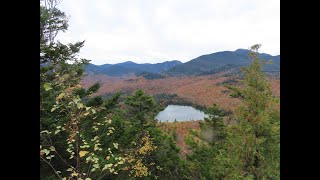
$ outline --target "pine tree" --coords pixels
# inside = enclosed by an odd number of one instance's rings
[[[205,108],[205,113],[210,117],[204,118],[204,123],[200,123],[201,129],[206,129],[210,128],[212,133],[211,134],[210,141],[213,143],[222,143],[226,136],[225,131],[225,126],[224,121],[226,114],[227,116],[226,111],[219,107],[215,104],[212,105],[214,106],[211,106],[206,109]]]
[[[141,136],[143,137],[147,126],[148,125],[154,126],[155,125],[155,121],[153,117],[154,117],[158,107],[157,106],[155,101],[153,97],[146,95],[142,90],[138,90],[131,96],[127,97],[125,104],[127,105],[127,109],[128,115],[132,121],[138,122],[139,124]]]
[[[191,154],[187,154],[187,160],[189,172],[189,175],[195,179],[203,179],[201,178],[210,179],[218,179],[222,176],[216,169],[216,161],[214,161],[219,152],[224,146],[224,142],[226,138],[226,125],[224,124],[224,120],[227,114],[224,110],[214,103],[212,106],[208,107],[205,111],[208,116],[203,122],[200,122],[200,131],[192,131],[190,135],[186,139],[186,143],[192,150]]]
[[[116,117],[114,120],[116,129],[120,129],[115,134],[117,138],[116,141],[126,145],[123,149],[126,153],[130,163],[128,167],[128,171],[119,173],[120,179],[128,176],[143,179],[169,179],[178,178],[181,173],[183,172],[179,155],[179,149],[170,135],[164,133],[157,125],[155,120],[155,116],[159,109],[158,105],[155,102],[153,97],[146,94],[142,90],[138,90],[124,100],[125,106],[116,113]]]
[[[270,82],[262,71],[262,66],[266,63],[259,60],[258,51],[261,45],[253,45],[248,56],[252,59],[252,63],[249,66],[242,69],[245,75],[244,79],[242,81],[242,86],[234,87],[229,88],[234,91],[233,96],[242,99],[242,103],[237,110],[236,113],[237,120],[235,125],[231,127],[228,136],[228,140],[226,146],[226,151],[228,152],[231,164],[229,164],[233,169],[231,174],[233,178],[240,176],[256,179],[264,179],[266,178],[279,179],[280,141],[280,119],[278,106],[279,100],[272,95]]]
[[[262,71],[262,66],[267,63],[260,60],[258,54],[259,45],[253,45],[248,56],[252,59],[252,63],[248,66],[243,68],[244,79],[240,81],[239,86],[228,86],[232,91],[231,96],[242,99],[241,104],[230,117],[234,117],[235,123],[224,126],[222,119],[220,118],[225,112],[221,111],[215,106],[209,108],[206,112],[210,114],[208,118],[201,124],[201,132],[195,133],[187,139],[193,153],[186,157],[190,172],[188,173],[197,179],[279,179],[280,153],[280,120],[279,99],[272,94],[270,82]]]

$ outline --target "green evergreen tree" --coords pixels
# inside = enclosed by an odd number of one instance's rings
[[[227,114],[224,110],[215,104],[211,106],[204,110],[208,116],[203,122],[200,122],[200,130],[191,132],[191,133],[186,139],[187,145],[191,148],[192,152],[187,155],[188,175],[194,179],[220,179],[221,175],[215,170],[216,162],[212,160],[214,160],[218,154],[220,149],[224,148],[224,143],[226,136],[226,127],[224,123],[224,120]]]
[[[252,59],[252,63],[248,67],[242,68],[245,76],[242,82],[242,86],[234,87],[229,88],[234,91],[233,96],[242,99],[242,103],[237,110],[235,115],[237,116],[236,124],[229,129],[228,136],[228,140],[225,146],[228,154],[228,165],[230,168],[230,177],[234,178],[239,177],[243,177],[255,179],[279,179],[280,155],[280,111],[278,107],[279,99],[273,96],[269,81],[262,71],[262,66],[266,63],[259,60],[258,53],[259,45],[253,45],[248,56]]]
[[[182,162],[179,156],[179,149],[171,136],[165,133],[159,128],[158,128],[155,120],[155,115],[160,110],[158,105],[155,102],[153,97],[146,94],[142,90],[138,90],[124,100],[125,105],[122,109],[118,109],[114,119],[116,129],[120,129],[114,135],[119,139],[115,140],[121,144],[126,144],[123,150],[137,159],[131,163],[131,168],[132,174],[122,171],[116,179],[120,179],[129,175],[137,178],[146,179],[153,179],[157,178],[162,179],[176,179],[183,174]],[[148,153],[144,152],[149,148]],[[149,143],[146,143],[146,138]]]
[[[226,138],[225,127],[224,120],[226,115],[226,111],[219,107],[215,104],[212,105],[214,106],[211,106],[206,109],[205,108],[205,113],[209,116],[208,118],[204,118],[204,123],[200,122],[200,125],[202,130],[207,129],[209,129],[211,133],[211,137],[208,137],[208,142],[210,142],[211,141],[214,145],[214,143],[218,143],[222,144],[224,139]]]
[[[201,124],[201,132],[195,133],[187,138],[187,142],[191,148],[192,152],[187,158],[189,173],[196,179],[280,179],[280,118],[279,99],[272,94],[270,82],[262,71],[262,66],[267,63],[260,60],[258,56],[258,50],[261,45],[253,45],[248,56],[252,59],[252,63],[247,67],[243,67],[244,78],[238,86],[228,86],[232,91],[231,96],[242,99],[242,103],[237,109],[231,117],[234,117],[235,121],[227,126],[224,126],[221,116],[225,113],[214,106],[205,111],[211,115]],[[209,127],[213,127],[211,132]]]
[[[155,121],[153,117],[156,115],[157,109],[158,108],[155,101],[153,97],[143,94],[145,93],[141,90],[137,90],[132,96],[127,97],[125,103],[127,106],[127,111],[128,115],[132,121],[140,123],[139,124],[141,136],[144,136],[145,131],[147,126],[155,126]]]

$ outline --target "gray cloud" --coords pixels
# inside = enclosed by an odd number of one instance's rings
[[[274,0],[192,0],[164,0],[160,1],[152,0],[132,0],[128,1],[118,0],[64,0],[60,5],[60,9],[64,11],[70,16],[69,25],[69,30],[65,33],[58,34],[58,40],[65,42],[74,42],[80,40],[87,40],[79,56],[90,59],[95,64],[116,63],[130,60],[141,63],[146,62],[153,63],[176,59],[185,62],[201,55],[226,50],[234,50],[238,48],[247,48],[256,43],[262,43],[261,52],[277,55],[280,53],[280,0]]]

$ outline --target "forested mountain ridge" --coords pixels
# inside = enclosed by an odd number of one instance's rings
[[[168,70],[173,67],[179,64],[181,64],[181,62],[177,60],[174,60],[170,61],[166,61],[162,63],[158,63],[154,64],[146,63],[141,64],[135,63],[131,61],[127,61],[122,63],[115,64],[111,64],[97,65],[91,64],[85,65],[85,69],[87,74],[102,74],[110,76],[122,76],[134,74],[138,74],[143,72],[156,73],[162,72]]]
[[[223,69],[227,70],[236,66],[241,67],[249,65],[251,61],[248,57],[249,50],[243,49],[238,49],[234,51],[224,51],[200,56],[185,63],[176,66],[162,73],[172,76],[176,76],[193,75],[207,74],[214,71],[219,69]],[[265,53],[261,53],[258,57],[264,60],[271,60],[272,58],[273,63],[265,66],[263,71],[276,72],[280,72],[280,55],[274,56]]]
[[[90,64],[86,65],[85,68],[87,74],[102,74],[116,77],[130,75],[139,75],[142,73],[152,73],[150,74],[155,77],[172,76],[203,75],[214,74],[223,71],[232,70],[237,72],[242,67],[249,65],[251,61],[248,56],[249,50],[243,49],[238,49],[234,51],[223,51],[205,55],[200,56],[187,62],[183,63],[177,60],[163,62],[163,63],[150,64],[148,63],[140,64],[130,61],[122,62],[124,63],[98,65]],[[260,53],[259,56],[262,60],[272,60],[272,63],[265,66],[263,70],[266,72],[276,73],[280,73],[280,55],[274,56],[264,53]]]

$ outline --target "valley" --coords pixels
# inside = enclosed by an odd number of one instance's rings
[[[182,105],[192,105],[201,108],[207,107],[213,104],[217,104],[226,110],[232,111],[236,108],[240,101],[239,99],[231,98],[225,85],[229,84],[233,84],[242,77],[240,73],[240,68],[249,65],[251,61],[248,56],[249,50],[243,49],[238,49],[234,51],[224,51],[200,56],[183,63],[177,60],[167,61],[160,63],[152,64],[148,63],[140,64],[128,61],[122,63],[98,65],[89,64],[85,66],[86,76],[82,78],[81,84],[86,88],[99,81],[102,87],[93,96],[110,97],[113,93],[118,92],[128,95],[141,88],[147,94],[155,96],[155,98],[160,97],[162,101],[167,102],[163,105],[168,105],[168,101]],[[264,66],[263,71],[267,74],[272,86],[272,90],[275,96],[280,97],[280,55],[274,56],[264,53],[259,53],[259,58],[266,61],[272,60],[272,63]]]
[[[201,56],[185,63],[178,61],[167,61],[163,63],[151,64],[139,64],[129,61],[122,63],[112,65],[108,64],[98,66],[90,64],[86,66],[86,75],[82,78],[81,83],[84,88],[88,88],[99,81],[101,85],[100,89],[95,93],[91,97],[100,96],[104,98],[110,98],[115,92],[120,92],[125,96],[129,96],[137,90],[141,88],[147,95],[152,95],[155,99],[164,109],[158,116],[160,120],[157,124],[161,129],[171,135],[180,149],[180,156],[184,157],[190,152],[187,147],[185,140],[190,130],[200,130],[199,124],[201,116],[196,116],[200,119],[196,119],[190,120],[190,116],[186,115],[188,110],[184,108],[181,112],[176,109],[167,111],[175,105],[183,105],[175,107],[188,107],[195,111],[205,109],[214,104],[218,105],[228,112],[233,112],[239,105],[240,99],[234,98],[230,96],[230,90],[225,86],[238,84],[238,81],[243,78],[240,71],[241,67],[248,65],[250,61],[247,56],[249,50],[239,49],[233,52],[225,51]],[[266,54],[259,54],[262,59],[275,59],[274,63],[265,66],[264,70],[271,84],[273,94],[277,97],[280,97],[280,56],[273,56]]]
[[[233,111],[239,103],[239,99],[232,98],[228,93],[229,90],[224,86],[224,82],[227,82],[238,77],[225,77],[223,72],[218,74],[202,76],[173,77],[149,80],[142,77],[133,76],[124,78],[116,77],[112,77],[104,75],[88,75],[83,78],[81,83],[86,88],[97,82],[101,82],[101,87],[98,92],[95,93],[91,96],[96,96],[100,95],[102,96],[118,92],[131,93],[138,89],[141,89],[150,95],[165,94],[175,94],[179,97],[200,106],[209,106],[214,103],[219,105],[225,109]],[[279,97],[280,95],[280,79],[276,78],[270,77],[274,94]]]

